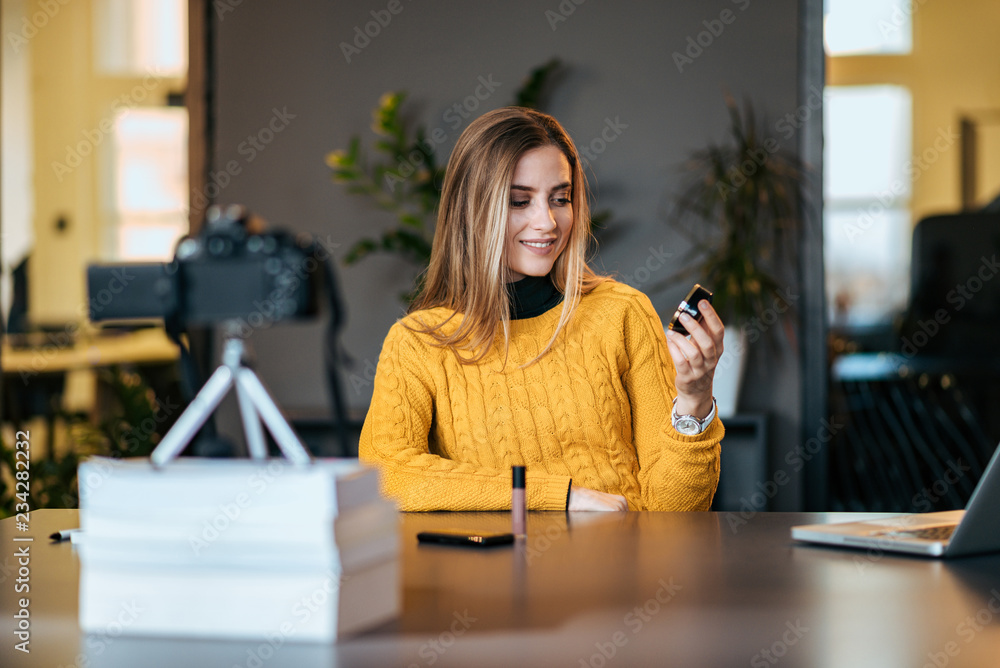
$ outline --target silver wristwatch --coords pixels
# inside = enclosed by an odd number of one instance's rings
[[[688,436],[692,436],[700,434],[704,432],[715,418],[717,410],[715,398],[713,396],[713,403],[711,411],[704,419],[700,419],[691,415],[678,415],[676,409],[676,398],[674,399],[671,418],[673,427],[678,433]]]

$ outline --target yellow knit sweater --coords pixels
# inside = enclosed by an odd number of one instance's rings
[[[487,356],[475,365],[461,365],[449,349],[434,346],[432,338],[395,323],[386,338],[376,372],[373,399],[360,437],[359,456],[381,468],[384,493],[398,501],[402,510],[501,510],[511,508],[511,465],[526,465],[528,508],[536,510],[565,510],[570,484],[625,496],[631,510],[708,510],[718,482],[720,443],[725,430],[717,417],[703,434],[691,437],[678,434],[670,424],[675,373],[660,319],[645,294],[620,283],[606,282],[583,297],[573,317],[551,350],[535,365],[519,368],[545,347],[559,319],[561,304],[538,317],[511,321],[509,355],[505,366],[502,334]],[[426,323],[440,322],[451,312],[440,308],[413,313]]]

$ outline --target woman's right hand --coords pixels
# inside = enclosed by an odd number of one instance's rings
[[[570,489],[567,510],[572,511],[628,511],[627,499],[620,495],[605,493],[590,489],[571,486]]]

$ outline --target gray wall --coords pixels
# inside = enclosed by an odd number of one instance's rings
[[[722,136],[726,122],[723,92],[750,96],[773,120],[800,107],[799,4],[796,0],[731,0],[652,2],[571,1],[479,3],[459,0],[418,3],[307,0],[293,3],[243,2],[216,18],[216,130],[213,172],[234,160],[239,170],[220,191],[217,202],[242,202],[271,222],[314,233],[345,252],[352,243],[392,222],[387,216],[331,182],[323,157],[358,132],[370,147],[371,109],[384,91],[409,90],[408,110],[431,130],[441,127],[448,138],[439,146],[442,163],[468,120],[457,126],[448,110],[475,93],[481,77],[500,83],[473,115],[512,103],[516,88],[529,70],[556,55],[567,68],[546,109],[561,120],[580,146],[589,145],[612,119],[622,130],[589,165],[598,209],[611,209],[615,228],[602,247],[596,264],[643,287],[634,274],[661,245],[680,264],[682,248],[661,222],[665,202],[676,186],[679,166],[688,152]],[[347,372],[346,395],[351,406],[363,413],[372,392],[365,373],[376,363],[383,337],[402,309],[395,295],[405,289],[412,269],[396,259],[380,256],[351,267],[338,267],[349,319],[342,343],[356,362]],[[253,335],[261,374],[282,406],[295,411],[326,408],[318,325],[283,325]],[[792,349],[752,364],[744,403],[746,410],[767,410],[772,416],[774,466],[779,466],[801,430],[799,358]],[[356,31],[390,6],[401,9],[348,64],[340,44],[354,42]],[[275,109],[288,114],[271,142],[255,153],[245,141],[270,124]],[[669,313],[686,287],[650,295],[661,314]],[[796,479],[780,491],[774,507],[797,507],[800,487]],[[680,70],[671,54],[690,49],[695,58]],[[646,286],[665,276],[678,264],[672,263],[650,275]],[[701,34],[705,46],[700,54],[690,46]]]

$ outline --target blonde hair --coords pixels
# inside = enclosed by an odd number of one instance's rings
[[[581,297],[608,278],[595,274],[585,261],[592,238],[588,200],[588,187],[576,147],[562,126],[551,116],[528,108],[508,107],[488,112],[472,122],[458,139],[447,166],[430,260],[422,290],[408,312],[444,306],[454,312],[442,322],[432,325],[419,320],[421,327],[405,326],[432,335],[439,345],[449,347],[463,363],[476,363],[490,351],[499,327],[504,331],[505,351],[509,341],[510,303],[506,287],[511,278],[506,249],[510,188],[517,163],[527,151],[551,145],[563,152],[571,168],[573,222],[568,241],[549,273],[554,285],[564,296],[562,311],[555,332],[543,350],[528,365],[545,355],[571,318]],[[447,334],[442,328],[456,316],[462,318],[456,329]]]

